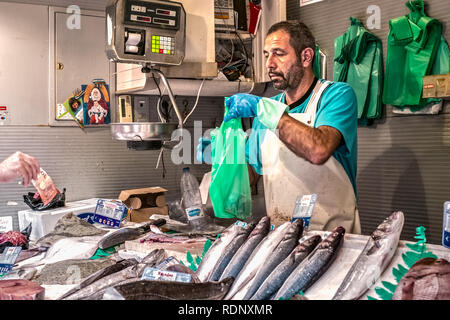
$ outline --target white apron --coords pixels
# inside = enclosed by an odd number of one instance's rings
[[[267,213],[273,224],[277,226],[287,221],[291,220],[297,198],[302,195],[317,194],[318,196],[310,223],[310,230],[325,230],[329,231],[338,226],[343,226],[348,233],[361,233],[359,215],[356,206],[356,200],[352,184],[343,166],[332,156],[322,165],[315,165],[296,155],[286,147],[273,131],[267,129],[261,148],[265,200]],[[319,80],[313,91],[313,95],[306,108],[304,113],[288,113],[291,117],[309,126],[314,126],[318,103],[323,92],[332,82],[327,81],[322,84]]]

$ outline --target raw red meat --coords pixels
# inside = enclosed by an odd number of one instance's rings
[[[15,246],[17,246],[25,244],[28,242],[27,238],[21,233],[17,231],[8,231],[8,232],[0,234],[0,244],[4,243],[5,242],[9,242]]]
[[[14,280],[0,280],[0,300],[43,300],[45,295],[45,289],[37,284],[28,280],[16,279]]]

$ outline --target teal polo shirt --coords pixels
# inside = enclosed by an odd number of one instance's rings
[[[357,166],[357,101],[355,93],[351,86],[343,82],[333,82],[323,93],[318,104],[318,108],[314,125],[315,128],[325,125],[335,128],[341,133],[343,140],[332,156],[342,165],[352,183],[355,194],[357,196],[356,182]],[[269,130],[255,116],[252,127],[252,131],[246,143],[246,158],[248,163],[253,166],[258,174],[263,174],[262,169],[261,154],[259,146],[263,142],[265,130]],[[289,113],[304,113],[306,107],[313,93],[298,106],[291,106]],[[285,94],[282,93],[272,98],[273,99],[285,103]],[[319,78],[319,81],[324,82],[325,80]]]

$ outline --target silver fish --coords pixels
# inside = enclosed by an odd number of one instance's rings
[[[251,223],[240,229],[234,238],[224,250],[222,254],[217,261],[215,266],[208,280],[209,281],[218,281],[224,270],[236,252],[242,245],[248,237],[251,232],[255,227],[257,223]]]
[[[264,281],[255,293],[249,300],[266,300],[276,293],[291,273],[315,248],[321,240],[320,235],[315,235],[308,238],[295,247],[291,253],[276,267]]]
[[[109,287],[121,283],[126,280],[139,278],[142,274],[143,270],[148,266],[154,266],[162,261],[166,256],[164,249],[155,249],[140,262],[139,264],[130,266],[122,270],[109,275],[98,280],[69,296],[64,298],[63,300],[94,300],[94,296],[102,294]]]
[[[327,238],[322,241],[310,255],[297,266],[274,296],[274,300],[285,300],[289,299],[300,291],[303,291],[309,288],[329,267],[335,259],[344,239],[345,229],[341,226],[335,228]]]
[[[233,284],[230,290],[225,297],[225,300],[231,299],[242,289],[243,289],[254,276],[258,270],[265,262],[270,255],[283,238],[288,229],[292,222],[285,222],[267,235],[260,243],[254,251],[238,275]]]
[[[401,210],[393,213],[380,224],[371,235],[364,248],[352,266],[334,295],[333,300],[352,300],[359,299],[378,279],[390,262],[397,248],[399,239],[403,228],[404,220],[404,216]]]
[[[260,219],[260,220],[256,226],[250,234],[244,243],[236,252],[224,270],[218,281],[221,281],[228,277],[236,278],[239,273],[255,249],[258,245],[266,236],[270,230],[270,219],[267,215]]]
[[[249,300],[257,290],[270,274],[291,252],[297,244],[302,235],[303,231],[303,219],[297,219],[292,223],[281,241],[270,255],[264,264],[257,272],[253,279],[250,281],[252,282],[248,290],[243,299],[244,300]]]
[[[215,266],[217,261],[227,247],[242,228],[241,226],[236,224],[232,224],[222,232],[217,240],[215,240],[213,244],[205,254],[201,261],[199,266],[196,272],[197,277],[203,282],[207,281],[211,274]]]

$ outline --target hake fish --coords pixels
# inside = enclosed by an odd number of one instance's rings
[[[234,223],[223,231],[220,235],[218,239],[216,239],[202,259],[198,268],[196,271],[196,274],[200,281],[204,282],[208,280],[212,273],[217,261],[227,247],[241,230],[242,228],[241,226]]]
[[[306,239],[296,246],[290,254],[276,267],[264,281],[255,293],[249,300],[269,300],[280,288],[291,273],[315,248],[321,242],[321,236],[315,235]]]
[[[255,227],[257,223],[250,223],[241,229],[234,238],[224,250],[221,255],[217,261],[215,266],[208,280],[209,281],[218,281],[224,270],[231,260],[236,252],[242,245],[248,237],[251,232]]]
[[[100,298],[108,287],[116,285],[132,279],[139,280],[139,278],[142,274],[146,266],[154,266],[161,262],[166,256],[164,249],[155,249],[138,264],[130,266],[120,271],[111,274],[102,278],[79,290],[71,295],[64,298],[63,300],[94,300]]]
[[[401,232],[402,232],[404,221],[404,216],[401,210],[393,213],[380,224],[371,235],[364,248],[352,266],[334,295],[333,300],[352,300],[359,299],[378,279],[390,262],[397,248]]]
[[[250,234],[244,243],[236,252],[224,270],[218,281],[221,281],[228,277],[236,278],[239,273],[255,249],[258,245],[266,236],[270,230],[270,219],[267,215],[260,219],[260,220],[256,226]]]
[[[230,290],[225,297],[225,301],[231,299],[242,289],[243,289],[254,276],[258,270],[264,263],[283,238],[292,222],[285,222],[267,235],[260,243],[254,251],[238,275],[233,284]]]
[[[230,277],[218,282],[188,283],[168,281],[140,280],[125,284],[116,285],[107,289],[103,296],[103,300],[221,300],[228,291],[234,279]]]
[[[270,274],[291,252],[296,246],[303,233],[303,227],[304,227],[302,219],[297,219],[292,223],[281,241],[273,251],[268,258],[264,264],[257,272],[254,277],[251,281],[252,282],[247,292],[243,298],[244,301],[250,299],[260,286],[267,278]]]
[[[139,227],[129,227],[121,228],[105,236],[99,241],[98,246],[101,249],[105,249],[124,242],[130,240],[136,239],[150,230],[151,225],[155,225],[155,226],[159,227],[165,224],[167,220],[161,219],[156,219],[158,220],[151,221]]]
[[[323,240],[309,256],[299,264],[289,276],[275,295],[273,300],[287,300],[300,291],[304,291],[310,287],[329,267],[335,259],[344,239],[345,229],[341,226],[337,226],[327,238]]]

